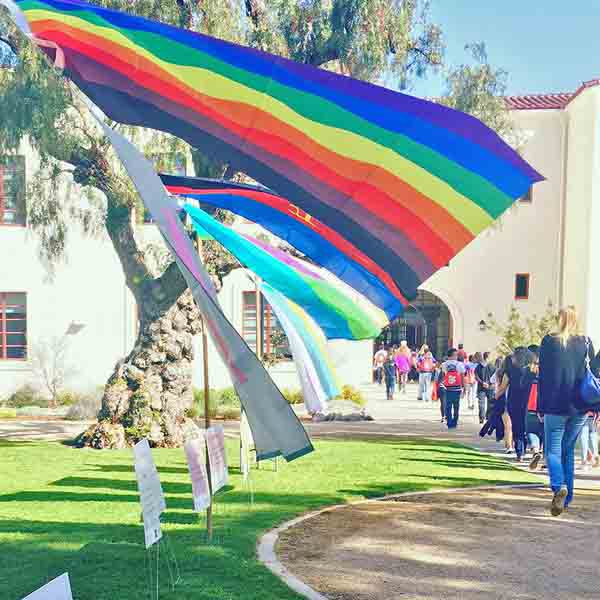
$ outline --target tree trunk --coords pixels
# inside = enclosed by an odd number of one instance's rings
[[[185,413],[193,405],[192,380],[193,356],[193,336],[202,330],[198,311],[189,290],[181,296],[172,308],[158,318],[142,318],[138,337],[133,350],[125,360],[118,363],[106,386],[99,415],[99,421],[82,436],[81,443],[96,448],[121,448],[133,445],[145,437],[153,446],[174,447],[183,445],[186,430],[193,425]]]

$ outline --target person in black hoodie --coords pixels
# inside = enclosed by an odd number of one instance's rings
[[[538,411],[544,415],[544,426],[545,436],[544,449],[553,495],[551,510],[552,515],[557,516],[570,504],[573,498],[574,480],[574,457],[576,441],[586,420],[586,408],[579,405],[579,388],[586,372],[586,356],[594,360],[593,345],[585,337],[578,335],[578,319],[576,309],[572,306],[560,311],[558,333],[545,336],[540,347],[539,381],[538,386]]]
[[[509,387],[507,402],[507,410],[510,417],[513,441],[518,462],[522,462],[527,443],[526,432],[527,407],[532,385],[536,377],[530,367],[533,360],[533,354],[525,347],[517,347],[511,357],[504,376]]]

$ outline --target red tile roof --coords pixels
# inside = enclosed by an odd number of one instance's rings
[[[555,94],[539,94],[519,96],[507,96],[505,100],[510,110],[531,110],[554,109],[563,109],[569,102],[574,95],[573,93],[559,93]]]
[[[595,79],[582,83],[575,92],[565,93],[541,94],[537,94],[518,96],[510,96],[504,98],[510,110],[526,110],[563,109],[576,97],[586,89],[600,85],[600,79]]]

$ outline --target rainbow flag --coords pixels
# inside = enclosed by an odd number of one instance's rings
[[[241,234],[215,220],[203,211],[190,205],[185,205],[185,209],[197,230],[206,231],[238,259],[240,263],[255,273],[265,282],[301,307],[312,317],[328,339],[372,339],[378,336],[388,321],[384,313],[364,300],[359,300],[357,293],[355,299],[347,291],[334,284],[318,269],[282,251],[252,237]]]
[[[262,292],[272,308],[288,339],[298,374],[303,393],[305,406],[309,414],[327,412],[327,401],[340,395],[341,389],[332,363],[329,356],[324,335],[304,310],[264,282],[259,285]]]
[[[390,320],[400,315],[407,302],[389,275],[368,257],[337,232],[308,214],[285,198],[262,186],[243,184],[230,181],[159,174],[166,188],[172,194],[233,212],[260,225],[293,246],[313,261],[331,272],[386,313]]]
[[[20,0],[16,1],[43,50],[54,57],[53,43],[61,49],[67,75],[113,120],[169,132],[254,178],[292,201],[296,206],[337,231],[391,276],[405,298],[413,299],[419,284],[444,265],[542,177],[492,131],[475,118],[440,105],[232,43],[78,1]]]

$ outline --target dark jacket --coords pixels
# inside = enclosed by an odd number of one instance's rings
[[[386,384],[391,384],[395,383],[396,379],[396,366],[394,361],[386,361],[383,366],[385,380]]]
[[[540,349],[539,379],[538,390],[538,411],[543,414],[569,415],[586,411],[577,408],[579,396],[579,386],[585,374],[586,338],[579,336],[571,337],[564,347],[557,336],[548,335],[543,339]],[[590,341],[589,354],[590,359],[594,358],[593,345]]]

